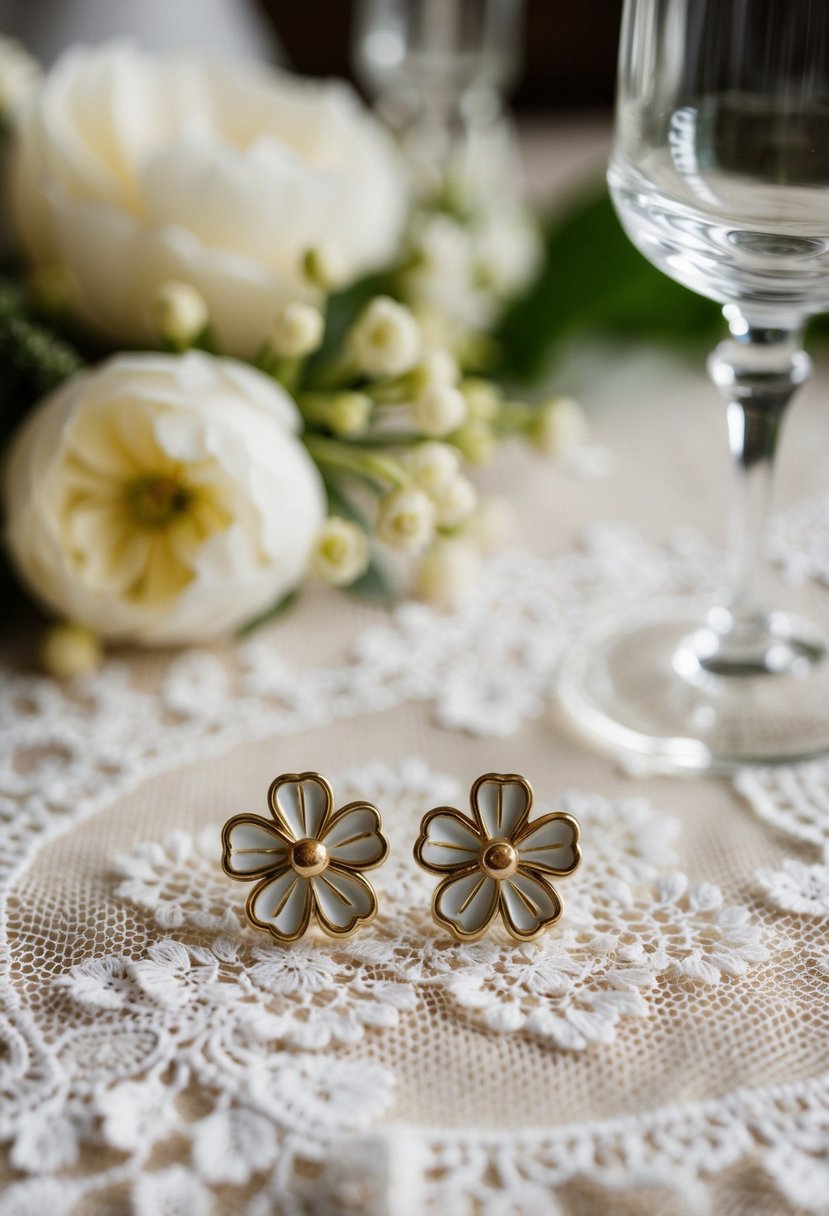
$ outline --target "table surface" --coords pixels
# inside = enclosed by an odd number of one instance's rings
[[[6,843],[0,876],[3,988],[0,1128],[6,1141],[0,1213],[313,1213],[381,1216],[684,1213],[755,1216],[829,1211],[829,764],[743,773],[736,781],[674,780],[629,772],[573,735],[555,705],[559,659],[590,613],[644,596],[691,589],[716,574],[727,523],[728,465],[722,409],[699,366],[654,349],[583,346],[570,353],[557,382],[583,400],[608,468],[600,479],[510,449],[480,478],[484,488],[512,496],[519,520],[513,547],[489,561],[481,586],[448,617],[408,604],[392,615],[333,593],[309,592],[301,608],[239,648],[163,654],[115,653],[100,674],[69,688],[23,671],[12,650],[0,693],[0,807]],[[392,845],[391,861],[374,875],[381,905],[377,921],[344,944],[313,938],[281,950],[243,924],[245,888],[220,874],[218,828],[232,813],[265,813],[265,790],[275,774],[310,769],[329,775],[338,806],[359,796],[380,805]],[[584,866],[561,886],[565,917],[540,943],[513,944],[497,930],[475,946],[452,944],[428,915],[433,881],[410,860],[420,816],[435,804],[466,805],[471,780],[484,771],[527,774],[540,811],[568,808],[583,824]],[[819,369],[792,411],[780,463],[776,547],[797,595],[818,618],[829,613],[829,520],[826,496],[829,367]],[[526,133],[534,193],[550,195],[602,160],[607,130],[588,121]]]

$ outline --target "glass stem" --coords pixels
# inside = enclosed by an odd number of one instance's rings
[[[732,529],[731,589],[727,607],[710,614],[707,640],[701,639],[700,658],[707,670],[722,674],[749,673],[770,670],[768,614],[758,590],[768,524],[773,468],[783,417],[794,392],[808,379],[812,365],[802,346],[802,326],[782,328],[750,325],[739,313],[730,319],[731,337],[719,345],[709,359],[709,373],[727,402],[728,435],[736,476]]]

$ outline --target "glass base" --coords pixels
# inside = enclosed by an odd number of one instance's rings
[[[728,774],[747,764],[773,764],[809,759],[829,751],[829,663],[825,641],[804,621],[780,612],[767,615],[751,641],[750,654],[739,655],[728,627],[718,632],[722,612],[705,604],[671,601],[649,605],[627,615],[594,625],[571,649],[563,665],[559,685],[560,701],[572,720],[586,734],[620,756],[639,761],[647,770],[664,773],[701,772]]]

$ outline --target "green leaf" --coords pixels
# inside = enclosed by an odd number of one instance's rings
[[[241,638],[247,637],[263,626],[276,620],[295,605],[299,601],[301,588],[296,588],[290,591],[273,606],[254,618],[239,629],[237,635]]]
[[[546,374],[560,344],[577,333],[591,333],[682,343],[710,338],[722,324],[718,306],[683,287],[653,267],[632,245],[620,225],[605,187],[597,187],[552,219],[547,231],[544,263],[540,274],[524,296],[515,301],[504,316],[496,336],[504,351],[503,375],[525,382],[536,382]]]
[[[322,346],[309,359],[307,365],[307,382],[312,383],[315,370],[322,367],[331,360],[341,348],[347,331],[365,306],[378,294],[390,294],[390,278],[386,275],[373,275],[358,281],[342,291],[333,293],[327,297],[325,313],[325,331]]]
[[[381,603],[388,607],[394,606],[400,599],[399,591],[386,568],[373,554],[365,573],[347,588],[348,591],[362,598]],[[329,513],[358,523],[366,532],[370,532],[367,521],[361,511],[352,504],[335,482],[330,479],[325,479],[325,487],[328,500]]]

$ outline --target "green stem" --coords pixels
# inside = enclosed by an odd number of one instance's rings
[[[409,477],[402,465],[398,460],[372,450],[307,433],[304,437],[305,444],[316,463],[322,467],[347,472],[396,487],[402,486],[408,483]]]

